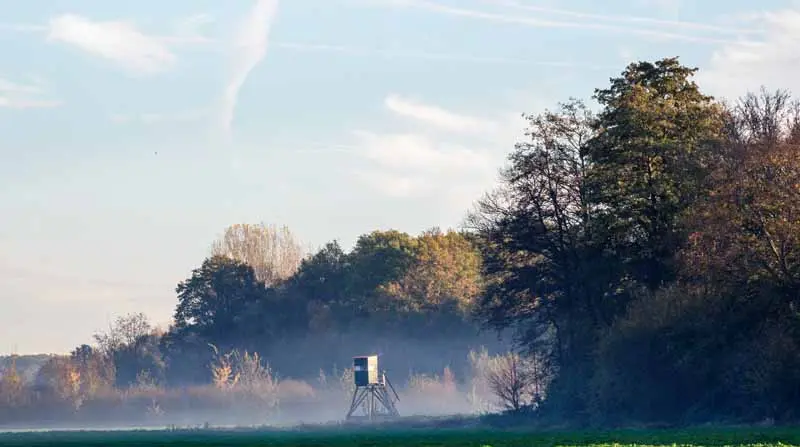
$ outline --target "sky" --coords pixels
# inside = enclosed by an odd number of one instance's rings
[[[311,249],[337,238],[348,249],[360,234],[382,228],[416,233],[433,226],[456,229],[473,203],[496,184],[497,174],[515,143],[525,137],[521,113],[537,113],[571,97],[590,100],[594,89],[606,86],[629,62],[679,56],[682,63],[699,68],[697,81],[706,93],[733,100],[762,86],[800,91],[800,3],[791,1],[703,0],[289,0],[187,0],[119,2],[104,0],[0,0],[0,256],[0,353],[63,353],[86,341],[120,315],[142,311],[156,324],[168,324],[176,303],[175,286],[206,258],[211,243],[231,223],[285,224]]]

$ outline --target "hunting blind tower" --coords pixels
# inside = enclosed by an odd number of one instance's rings
[[[346,420],[359,419],[366,419],[370,420],[390,418],[400,416],[394,403],[400,399],[384,371],[378,371],[378,355],[353,357],[353,364],[355,388],[350,408],[346,416]],[[355,414],[361,409],[361,414]]]

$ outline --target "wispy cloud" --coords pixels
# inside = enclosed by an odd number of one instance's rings
[[[764,85],[771,89],[784,88],[796,92],[800,91],[800,79],[796,76],[800,69],[800,60],[797,56],[797,48],[800,41],[800,8],[796,8],[752,15],[749,19],[763,25],[768,31],[765,37],[760,42],[742,42],[725,45],[715,50],[706,68],[697,74],[698,82],[712,94],[730,99],[734,99],[748,91],[754,91]]]
[[[447,138],[435,137],[419,133],[380,133],[361,130],[352,132],[356,140],[357,155],[369,162],[369,167],[357,169],[353,172],[354,178],[374,190],[393,198],[407,198],[428,195],[435,193],[443,198],[449,191],[462,188],[466,184],[485,186],[486,181],[494,176],[494,164],[491,153],[475,148],[449,142]]]
[[[40,86],[31,84],[21,84],[10,81],[6,79],[0,78],[0,93],[33,94],[37,94],[42,92],[42,88]]]
[[[166,71],[173,67],[177,59],[173,51],[173,47],[192,45],[209,46],[217,41],[203,33],[204,27],[213,22],[214,18],[207,14],[196,14],[176,20],[171,33],[146,33],[137,28],[133,22],[122,20],[98,21],[76,14],[61,14],[49,20],[48,24],[12,23],[0,23],[0,32],[29,33],[44,34],[48,41],[65,43],[95,56],[106,59],[131,72],[141,74],[153,74]]]
[[[417,51],[413,50],[404,51],[313,42],[278,41],[269,39],[269,47],[302,52],[313,52],[336,53],[346,56],[355,57],[380,58],[390,60],[405,59],[492,65],[514,65],[559,68],[579,68],[589,70],[606,70],[619,68],[615,65],[591,64],[581,62],[561,61],[551,61],[534,58],[501,57],[466,53]],[[209,14],[196,14],[191,16],[177,20],[172,34],[148,35],[148,37],[160,44],[169,51],[176,47],[189,45],[215,51],[231,51],[230,46],[225,46],[221,39],[204,34],[204,28],[215,21]],[[19,32],[48,32],[50,27],[32,24],[0,24],[0,31]]]
[[[384,101],[384,106],[395,115],[412,119],[424,126],[403,131],[376,132],[367,130],[352,131],[353,144],[337,147],[352,153],[368,162],[368,167],[359,169],[353,176],[374,190],[395,198],[416,197],[433,194],[450,204],[453,200],[464,206],[492,182],[506,151],[493,149],[513,145],[512,128],[516,131],[518,116],[506,123],[506,115],[497,121],[475,117],[418,100],[407,99],[395,94],[388,94]]]
[[[52,41],[59,41],[76,47],[86,52],[106,59],[134,73],[147,74],[154,74],[168,69],[174,64],[176,59],[165,43],[154,37],[145,34],[138,30],[132,23],[121,21],[94,21],[82,16],[71,14],[65,14],[51,19],[49,26],[48,39]]]
[[[666,30],[660,30],[598,23],[589,21],[562,21],[522,16],[517,13],[508,12],[498,13],[450,6],[426,0],[388,0],[383,4],[394,7],[414,8],[447,15],[487,21],[501,23],[506,23],[538,28],[562,28],[603,31],[614,33],[640,35],[662,40],[673,40],[703,43],[730,43],[732,40],[714,37],[671,32]]]
[[[355,170],[351,173],[355,179],[367,185],[372,189],[392,198],[408,198],[427,194],[431,192],[432,186],[430,182],[424,177],[417,175],[398,174],[389,172],[384,172],[372,170]]]
[[[706,31],[721,34],[730,34],[735,35],[759,33],[763,33],[762,29],[739,28],[678,20],[670,20],[624,15],[613,15],[590,13],[565,9],[531,5],[513,0],[481,0],[485,3],[502,6],[514,9],[584,19],[635,24],[657,25],[674,29],[681,28],[689,30]],[[680,4],[678,0],[640,0],[662,9],[674,10],[678,8]]]
[[[380,134],[362,130],[352,132],[363,149],[362,155],[366,158],[385,168],[404,170],[431,172],[441,175],[449,171],[479,170],[484,169],[487,159],[485,155],[461,145],[439,142],[423,134],[411,133],[396,133]]]
[[[255,4],[245,19],[241,24],[233,42],[232,55],[232,70],[224,91],[221,115],[223,129],[228,133],[231,128],[239,92],[249,74],[265,56],[269,41],[269,32],[278,8],[278,0],[256,0]]]
[[[605,70],[619,68],[615,65],[608,65],[579,63],[567,61],[550,61],[538,59],[488,56],[460,53],[452,53],[417,51],[402,51],[360,47],[313,43],[272,41],[269,46],[273,47],[308,52],[318,51],[339,53],[347,56],[366,57],[376,57],[390,59],[417,59],[437,61],[448,61],[464,63],[487,64],[493,65],[500,64],[562,68],[579,68],[591,70]]]
[[[40,98],[45,92],[43,85],[39,83],[31,84],[23,84],[0,78],[0,108],[26,109],[37,108],[51,108],[60,106],[63,102],[56,100]]]
[[[390,94],[385,99],[384,104],[391,111],[399,115],[406,117],[449,131],[461,133],[474,133],[493,132],[497,130],[497,124],[489,120],[474,117],[455,113],[436,106],[427,104],[395,94]]]

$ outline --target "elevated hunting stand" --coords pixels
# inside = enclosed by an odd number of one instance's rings
[[[355,388],[350,408],[345,420],[364,419],[370,420],[394,418],[400,416],[394,403],[400,399],[384,371],[378,372],[378,355],[353,357],[353,363]],[[362,414],[356,414],[360,408]]]

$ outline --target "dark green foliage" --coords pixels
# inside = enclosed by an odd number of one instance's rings
[[[528,142],[518,144],[509,158],[510,164],[503,172],[501,188],[481,201],[470,222],[483,241],[485,273],[487,277],[487,289],[481,305],[481,314],[495,328],[516,328],[523,347],[548,356],[560,368],[555,387],[568,392],[560,400],[566,411],[578,416],[582,411],[583,389],[566,383],[576,383],[588,374],[592,350],[600,329],[610,323],[619,306],[613,293],[605,293],[617,280],[604,257],[603,247],[594,242],[595,217],[588,201],[587,174],[589,168],[586,147],[595,134],[592,127],[595,119],[584,104],[574,99],[553,112],[548,111],[538,116],[529,116]]]
[[[174,317],[176,330],[193,332],[215,338],[229,336],[235,334],[249,307],[263,299],[265,287],[255,279],[253,269],[247,265],[222,256],[214,256],[204,261],[201,267],[193,271],[191,278],[177,285],[178,303]]]
[[[503,171],[501,188],[481,201],[469,221],[480,236],[485,259],[484,265],[489,281],[482,309],[487,320],[496,327],[524,325],[523,342],[530,343],[539,339],[549,328],[573,321],[573,313],[579,312],[589,319],[595,319],[599,316],[586,301],[567,307],[561,304],[586,298],[581,281],[574,281],[586,268],[584,244],[590,223],[586,200],[584,146],[592,134],[590,127],[592,117],[583,104],[575,101],[564,105],[556,112],[546,112],[540,116],[528,116],[530,127],[527,134],[531,141],[519,144],[510,157],[510,166]]]
[[[179,386],[191,384],[198,384],[211,383],[211,372],[208,367],[213,358],[213,352],[209,347],[207,338],[195,333],[170,331],[165,334],[161,340],[160,348],[168,368],[166,372],[167,383],[172,386]]]
[[[164,384],[166,366],[160,350],[160,337],[155,334],[146,334],[136,339],[132,344],[123,346],[110,355],[115,366],[117,386],[124,388],[138,384],[140,379],[145,376],[155,384]]]
[[[588,181],[592,207],[605,225],[598,226],[596,235],[625,267],[626,273],[652,290],[674,279],[674,255],[684,238],[678,225],[681,215],[703,191],[711,150],[718,145],[723,126],[722,109],[691,80],[696,70],[681,65],[675,57],[654,62],[631,63],[620,77],[612,79],[609,88],[596,90],[595,97],[603,108],[594,124],[597,134],[586,148],[589,162]]]
[[[414,238],[406,233],[393,230],[384,232],[378,231],[359,237],[353,250],[350,254],[353,274],[352,287],[364,291],[373,290],[383,283],[397,279],[404,274],[414,261],[416,242]]]

